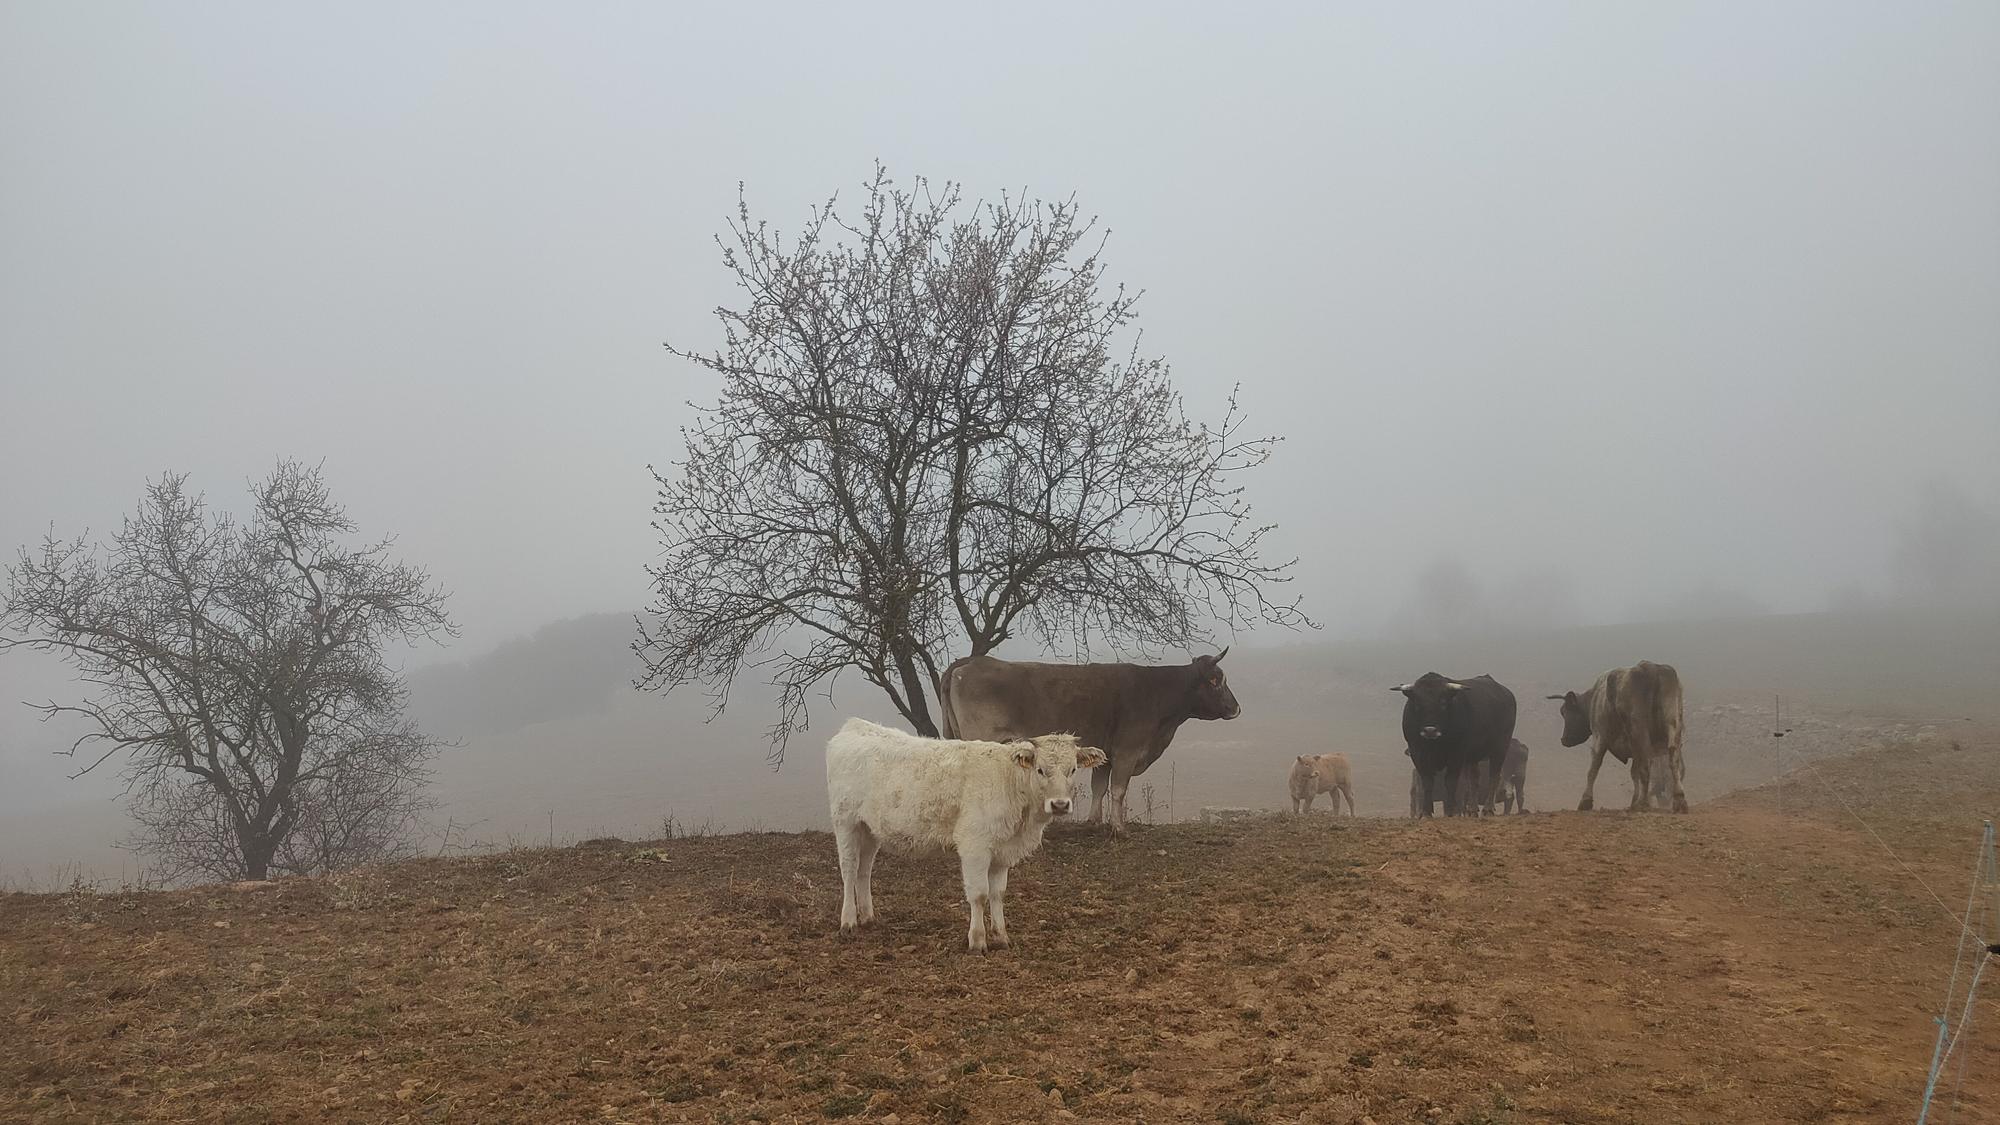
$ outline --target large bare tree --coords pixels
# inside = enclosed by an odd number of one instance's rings
[[[806,719],[807,694],[851,667],[882,690],[919,733],[935,734],[934,684],[953,654],[983,654],[1017,635],[1062,650],[1183,648],[1252,617],[1288,625],[1306,623],[1295,602],[1270,598],[1292,563],[1263,561],[1259,548],[1270,526],[1253,523],[1237,475],[1267,459],[1277,438],[1247,436],[1233,394],[1219,426],[1190,421],[1163,360],[1139,354],[1134,326],[1137,295],[1105,285],[1102,237],[1074,204],[1012,199],[967,208],[956,185],[896,187],[878,170],[857,215],[844,216],[830,199],[789,242],[740,206],[721,251],[744,296],[738,307],[717,309],[725,341],[713,351],[668,350],[721,376],[720,398],[682,431],[686,454],[657,478],[655,522],[664,554],[649,570],[656,597],[638,626],[643,690],[705,683],[719,711],[740,669],[760,666],[779,691],[772,759]]]
[[[422,570],[390,559],[391,540],[354,543],[355,525],[331,497],[317,468],[286,461],[252,489],[252,512],[243,522],[211,510],[180,474],[161,477],[107,545],[50,537],[9,567],[10,593],[0,613],[0,652],[18,646],[57,654],[92,688],[88,699],[39,705],[45,717],[77,716],[85,732],[68,750],[94,749],[78,774],[122,757],[141,850],[151,853],[163,878],[253,878],[331,870],[408,848],[417,819],[429,805],[425,787],[436,744],[403,717],[405,690],[400,674],[385,660],[385,645],[452,634],[442,593]]]

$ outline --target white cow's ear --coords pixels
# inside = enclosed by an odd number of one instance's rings
[[[1077,764],[1079,769],[1092,768],[1104,765],[1108,762],[1108,757],[1102,750],[1092,747],[1080,747],[1077,754]]]
[[[1031,744],[1021,746],[1015,750],[1014,757],[1015,762],[1023,769],[1033,769],[1036,762],[1036,753],[1034,748]]]

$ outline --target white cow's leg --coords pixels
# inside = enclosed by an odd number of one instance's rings
[[[1628,811],[1645,811],[1651,809],[1651,753],[1642,749],[1633,753],[1630,764],[1630,769],[1633,785],[1633,794]]]
[[[1358,812],[1356,811],[1351,786],[1345,784],[1340,787],[1340,794],[1346,798],[1349,816],[1358,816]],[[1336,804],[1335,813],[1338,814],[1338,808]]]
[[[1105,799],[1111,773],[1111,768],[1107,765],[1094,768],[1091,774],[1092,806],[1087,823],[1095,825],[1103,822]]]
[[[1585,792],[1578,805],[1578,811],[1591,811],[1594,806],[1594,787],[1604,756],[1604,751],[1601,745],[1593,745],[1591,762],[1588,771]]]
[[[988,947],[988,932],[986,922],[986,913],[991,900],[990,875],[992,860],[990,852],[982,849],[967,849],[961,852],[962,879],[970,916],[968,935],[968,948],[971,952],[984,953]]]
[[[859,864],[861,827],[857,824],[835,823],[834,831],[839,867],[843,884],[840,921],[840,930],[844,935],[853,932],[857,925],[857,892],[859,888]]]
[[[1004,949],[1009,943],[1006,927],[1004,902],[1007,888],[1010,868],[1007,864],[996,858],[990,862],[988,874],[990,922],[989,948]]]
[[[875,911],[872,899],[872,869],[879,852],[880,840],[863,826],[858,843],[858,883],[855,893],[858,926],[866,927],[875,921]]]
[[[1309,814],[1317,795],[1316,790],[1307,793],[1302,800],[1295,800],[1295,805],[1299,806],[1298,811],[1302,814]]]

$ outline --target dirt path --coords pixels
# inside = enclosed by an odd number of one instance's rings
[[[832,936],[839,881],[825,834],[750,835],[425,862],[261,891],[0,898],[0,1023],[14,1048],[0,1055],[0,1116],[36,1120],[557,1121],[1016,1120],[1430,1122],[1874,1121],[1912,1117],[1952,948],[1943,913],[1814,781],[1703,805],[1691,816],[1557,813],[1498,821],[1270,820],[1240,826],[1139,828],[1124,840],[1066,831],[1017,874],[1009,902],[1016,949],[984,959],[964,955],[954,864],[938,857],[885,857],[876,888],[885,926],[848,943]],[[1820,767],[1918,873],[1962,903],[1978,819],[2000,796],[2000,753],[1984,745],[1903,747]],[[2000,1033],[1975,1040],[1958,1121],[2000,1113]]]

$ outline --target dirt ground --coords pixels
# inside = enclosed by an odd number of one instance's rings
[[[1015,875],[1008,907],[1015,948],[983,958],[965,954],[955,862],[942,856],[885,856],[877,872],[882,927],[846,942],[834,935],[840,882],[826,833],[741,835],[425,861],[260,890],[0,897],[0,1116],[43,1121],[871,1121],[1823,1122],[1913,1120],[1954,947],[1948,913],[1917,880],[1962,910],[1980,821],[2000,803],[2000,743],[1903,743],[1822,763],[1781,783],[1700,804],[1692,815],[1563,812],[1477,822],[1275,817],[1231,826],[1137,826],[1125,839],[1062,830]],[[1974,1028],[1956,1121],[2000,1120],[2000,1026]]]

